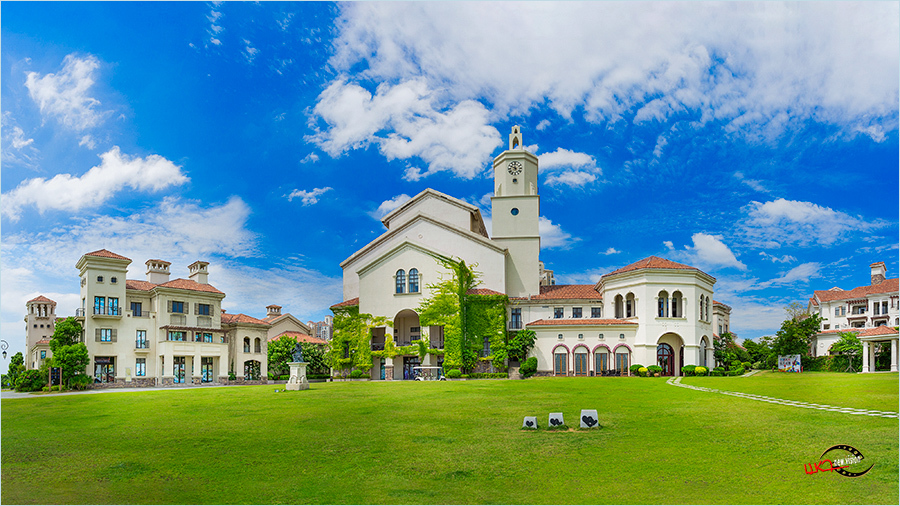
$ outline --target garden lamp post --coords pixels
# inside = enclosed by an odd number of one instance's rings
[[[7,355],[8,343],[4,340],[0,340],[0,349],[2,349],[2,355],[4,360],[6,359]]]

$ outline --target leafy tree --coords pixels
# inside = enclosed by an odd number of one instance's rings
[[[809,351],[809,345],[812,338],[819,330],[823,318],[817,314],[813,314],[802,318],[789,318],[783,322],[780,329],[776,334],[775,338],[772,344],[773,353],[780,356],[797,354],[808,355]]]
[[[725,332],[718,336],[714,336],[713,342],[714,346],[714,359],[717,364],[729,364],[737,358],[733,350],[735,346],[733,339],[733,335],[729,332]]]
[[[24,360],[22,352],[18,352],[11,357],[8,372],[3,383],[5,385],[14,386],[19,375],[25,371]]]
[[[759,343],[752,340],[745,340],[742,344],[746,350],[750,358],[750,362],[754,363],[759,362],[765,363],[768,357],[772,352],[768,342],[761,339]]]
[[[528,353],[533,347],[536,340],[536,336],[535,332],[529,329],[522,329],[517,332],[510,338],[507,351],[510,358],[512,359],[521,361],[526,359]]]
[[[312,343],[301,342],[301,346],[304,360],[309,364],[309,373],[328,373],[329,367],[326,362],[327,344],[323,345]]]
[[[835,370],[844,371],[848,369],[848,363],[857,371],[861,370],[862,360],[862,344],[855,332],[841,332],[839,340],[832,344],[828,351],[834,356],[833,363]]]
[[[71,379],[78,374],[84,374],[87,366],[90,362],[90,357],[86,345],[79,342],[83,331],[82,327],[72,316],[57,324],[49,344],[52,354],[52,367],[62,367],[62,378],[63,384],[68,385]]]
[[[802,305],[798,302],[793,302],[784,308],[784,310],[788,318],[788,319],[799,320],[805,318],[808,314],[807,307]]]
[[[267,352],[267,365],[268,371],[276,377],[288,373],[289,369],[288,363],[292,361],[292,354],[297,342],[295,338],[282,334],[279,338],[268,343]]]

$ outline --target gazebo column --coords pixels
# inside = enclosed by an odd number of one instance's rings
[[[898,357],[897,356],[897,345],[898,339],[891,339],[891,355],[890,372],[898,372],[897,361]]]
[[[863,349],[862,352],[862,373],[866,373],[870,372],[869,364],[870,364],[869,344],[868,341],[863,341],[862,344]]]

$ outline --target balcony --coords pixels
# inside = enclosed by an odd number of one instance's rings
[[[150,317],[150,313],[149,311],[139,310],[134,310],[131,312],[131,316],[137,318],[148,318]]]
[[[94,307],[92,316],[96,318],[103,318],[107,317],[116,318],[121,318],[122,312],[119,307],[103,308],[105,307]]]
[[[510,320],[509,323],[509,330],[518,330],[522,329],[522,321],[520,320]]]
[[[85,315],[85,309],[83,308],[78,308],[77,310],[76,308],[75,316],[76,318],[81,317],[83,318]]]
[[[372,342],[371,345],[371,351],[383,351],[385,348],[385,344],[384,340],[379,342]]]
[[[136,340],[135,349],[135,353],[148,353],[150,350],[150,344],[148,340],[145,339],[141,340]]]

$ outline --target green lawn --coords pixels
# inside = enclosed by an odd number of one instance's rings
[[[583,504],[606,503],[689,504],[898,503],[898,420],[781,406],[667,385],[664,378],[543,378],[521,381],[316,383],[306,392],[274,393],[275,386],[239,387],[41,397],[2,401],[2,503],[168,503],[227,504],[308,503],[401,504],[462,503]],[[685,378],[685,383],[837,405],[897,410],[898,375],[767,374],[746,378]],[[875,467],[862,478],[847,478],[834,473],[804,474],[803,464],[816,461],[824,449],[839,442],[857,447]],[[563,411],[569,426],[577,426],[581,408],[600,411],[601,430],[564,432],[520,431],[523,416],[535,414],[543,427],[550,411]]]

